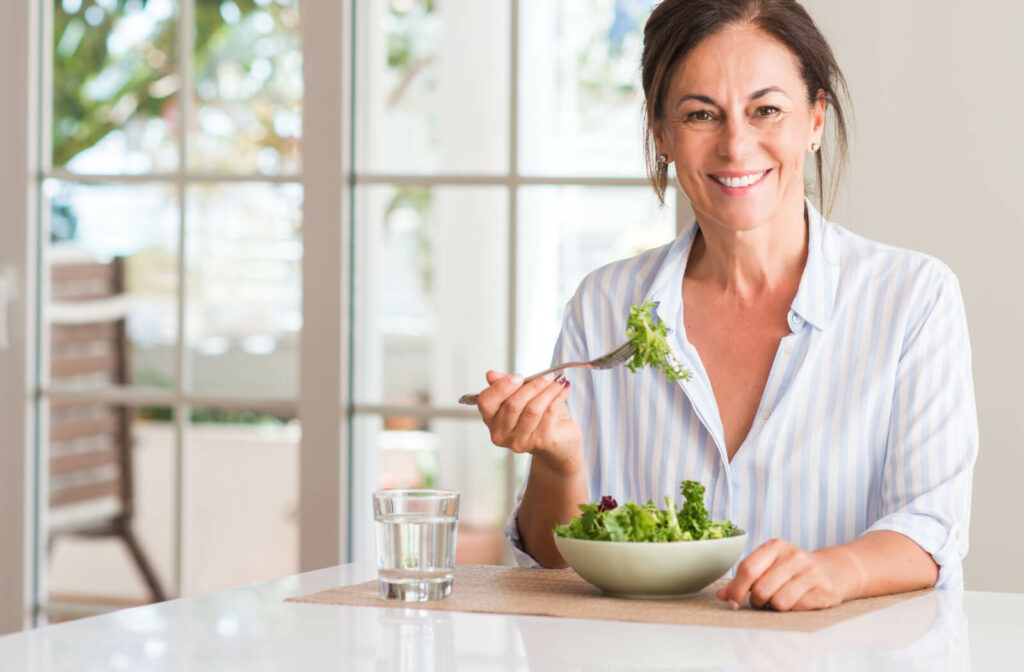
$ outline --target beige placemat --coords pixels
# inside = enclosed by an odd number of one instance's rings
[[[713,594],[727,580],[721,579],[694,597],[668,600],[644,600],[609,597],[582,579],[570,569],[558,570],[472,565],[456,565],[452,596],[443,600],[427,602],[405,603],[379,598],[376,580],[327,590],[286,600],[294,602],[390,608],[403,606],[432,610],[550,616],[587,619],[804,631],[815,631],[848,619],[898,603],[928,592],[924,590],[851,601],[827,610],[785,613],[747,608],[733,611]]]

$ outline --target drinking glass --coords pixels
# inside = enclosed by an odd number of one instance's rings
[[[419,489],[380,490],[373,494],[374,513],[376,532],[380,597],[405,601],[422,601],[442,599],[450,595],[452,588],[456,542],[459,493],[454,491]]]

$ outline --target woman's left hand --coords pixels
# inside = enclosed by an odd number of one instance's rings
[[[835,546],[809,552],[779,539],[773,539],[761,545],[739,564],[734,579],[716,593],[719,598],[729,602],[733,608],[738,608],[749,595],[750,604],[757,608],[770,607],[780,611],[822,609],[837,605],[857,595],[860,575],[858,560],[852,550]]]

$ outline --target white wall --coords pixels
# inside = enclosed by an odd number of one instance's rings
[[[856,131],[847,189],[831,219],[871,238],[927,252],[945,261],[961,279],[971,335],[980,428],[980,452],[975,474],[970,553],[965,565],[967,589],[1024,592],[1024,536],[1019,501],[1024,464],[1024,393],[1024,349],[1020,344],[1024,323],[1020,293],[1024,283],[1024,132],[1021,121],[1024,106],[1024,3],[993,0],[861,0],[854,2],[807,0],[803,2],[831,43],[848,80],[856,114]]]

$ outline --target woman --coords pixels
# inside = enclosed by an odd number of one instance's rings
[[[745,601],[782,610],[825,608],[849,599],[927,587],[961,586],[977,431],[966,323],[957,278],[936,259],[865,240],[823,218],[803,193],[805,157],[815,157],[819,203],[826,197],[823,151],[837,158],[828,198],[833,199],[845,152],[846,130],[839,92],[846,89],[831,50],[803,8],[791,0],[664,0],[645,25],[642,77],[646,97],[648,166],[656,191],[662,198],[670,162],[697,218],[672,244],[591,272],[569,302],[554,360],[588,360],[622,343],[629,306],[654,300],[676,356],[694,375],[690,381],[670,382],[657,370],[576,371],[523,384],[522,378],[490,371],[478,405],[495,444],[532,455],[529,476],[507,529],[522,564],[565,566],[551,539],[551,529],[578,513],[576,505],[606,494],[642,502],[672,493],[683,478],[703,481],[712,518],[729,518],[750,532],[748,553],[718,596],[736,608]],[[827,112],[837,126],[823,147]]]

